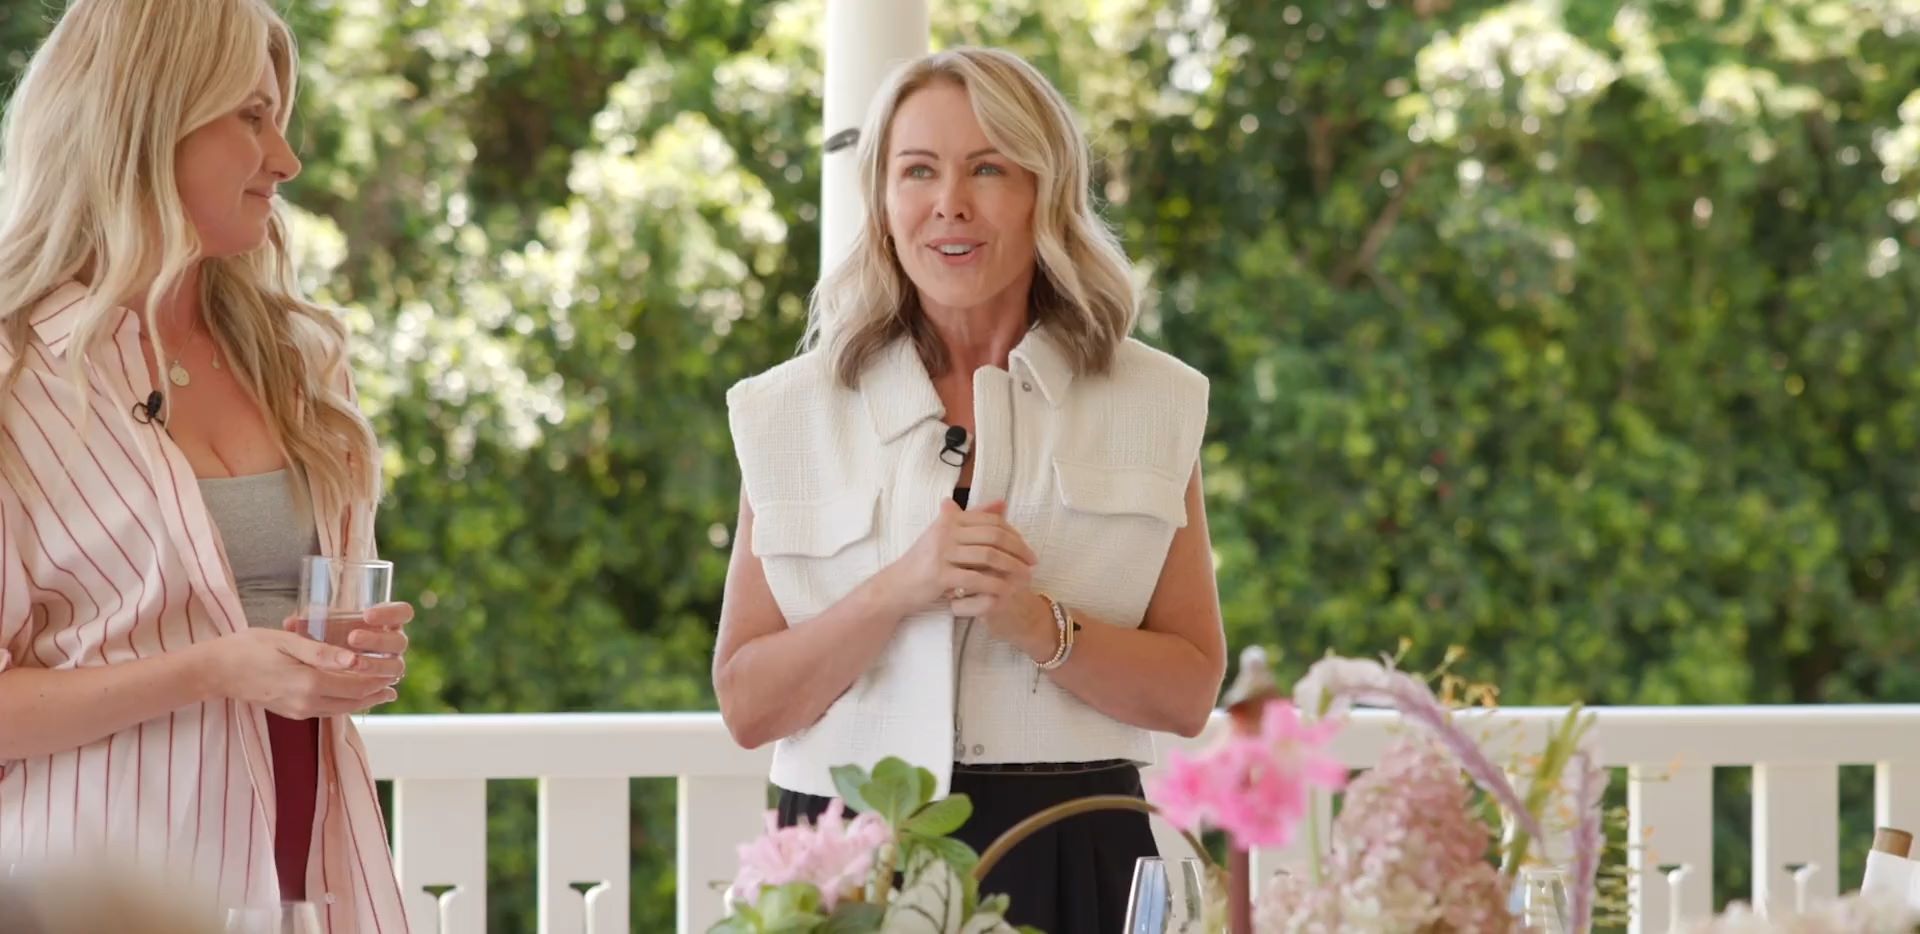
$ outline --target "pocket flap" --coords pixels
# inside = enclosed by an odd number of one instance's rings
[[[872,533],[878,499],[877,489],[844,493],[816,502],[786,502],[755,505],[752,551],[757,556],[781,555],[820,558],[830,557]]]
[[[1187,484],[1185,479],[1175,480],[1152,468],[1099,466],[1073,463],[1056,459],[1053,463],[1057,488],[1062,502],[1067,508],[1082,512],[1107,515],[1146,515],[1182,528],[1186,525],[1185,492]]]

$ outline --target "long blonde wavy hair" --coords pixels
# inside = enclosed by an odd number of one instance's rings
[[[0,389],[0,418],[5,416],[30,355],[31,311],[60,286],[78,279],[88,286],[67,351],[74,383],[85,396],[85,368],[103,330],[123,306],[143,308],[157,363],[164,359],[155,312],[198,262],[203,313],[234,374],[261,407],[286,457],[315,489],[341,502],[377,499],[380,486],[374,432],[349,395],[346,376],[346,327],[336,314],[302,297],[287,248],[287,227],[276,206],[264,245],[246,254],[206,259],[175,184],[176,151],[187,134],[241,107],[270,63],[280,89],[281,109],[275,116],[283,133],[292,114],[298,56],[290,29],[266,0],[74,0],[30,63],[7,107],[0,147],[0,360],[10,357]]]
[[[876,94],[857,146],[864,217],[846,257],[823,278],[812,297],[804,348],[826,347],[839,383],[853,389],[868,362],[896,339],[909,337],[930,373],[938,375],[950,366],[947,351],[926,318],[915,289],[898,258],[887,227],[887,139],[899,107],[913,93],[935,82],[953,82],[967,91],[975,117],[999,153],[1037,176],[1033,218],[1037,269],[1029,299],[1031,319],[1061,339],[1078,373],[1105,373],[1136,320],[1139,300],[1130,265],[1116,238],[1096,212],[1091,199],[1089,147],[1066,100],[1037,69],[1010,52],[988,48],[960,47],[928,55],[897,68]]]

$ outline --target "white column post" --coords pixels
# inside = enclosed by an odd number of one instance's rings
[[[863,123],[872,96],[888,72],[897,65],[929,51],[928,0],[825,0],[825,75],[823,136],[827,151],[823,158],[821,212],[821,267],[823,274],[844,256],[860,223],[861,207],[854,141]]]

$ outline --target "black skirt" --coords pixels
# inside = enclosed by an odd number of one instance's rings
[[[1041,830],[1012,848],[981,883],[982,895],[1004,893],[1012,899],[1007,921],[1015,925],[1029,925],[1051,934],[1113,934],[1124,922],[1136,859],[1159,855],[1146,814],[1130,811],[1099,811],[1071,817]],[[969,796],[974,814],[954,836],[979,852],[1020,821],[1052,805],[1092,795],[1143,796],[1139,769],[1128,761],[1012,766],[954,766],[952,792]],[[778,800],[778,819],[781,827],[815,819],[824,812],[831,799],[781,789]]]

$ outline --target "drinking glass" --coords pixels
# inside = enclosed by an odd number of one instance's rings
[[[309,556],[304,559],[298,597],[297,611],[308,637],[351,650],[348,639],[352,632],[366,628],[366,610],[391,599],[393,565],[390,561],[345,559],[320,556]],[[383,657],[381,653],[361,652],[372,657]]]
[[[1532,867],[1521,870],[1520,879],[1522,930],[1531,934],[1568,934],[1571,926],[1570,909],[1565,874],[1556,868]]]

